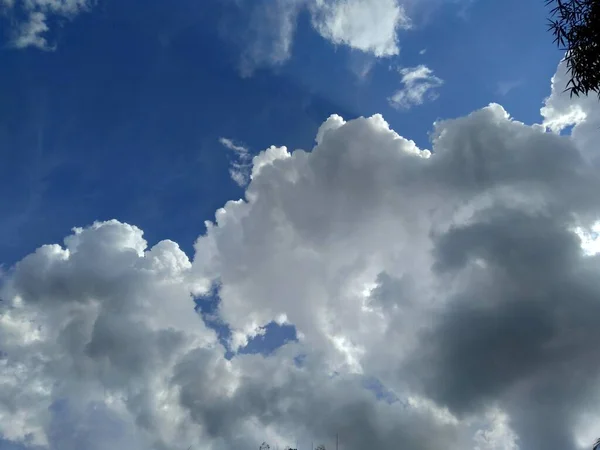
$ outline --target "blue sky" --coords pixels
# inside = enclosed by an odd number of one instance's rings
[[[36,48],[14,49],[4,45],[0,83],[1,146],[4,160],[2,178],[3,208],[1,252],[9,265],[43,243],[58,241],[72,226],[115,217],[141,226],[151,242],[169,236],[189,250],[203,225],[226,200],[242,195],[227,176],[228,155],[217,142],[222,135],[242,142],[255,152],[273,144],[310,150],[317,127],[333,112],[349,118],[381,112],[396,131],[428,149],[428,134],[435,119],[457,117],[497,100],[517,119],[528,122],[539,121],[539,109],[560,55],[547,36],[543,2],[528,1],[452,3],[424,6],[414,30],[400,32],[400,55],[376,61],[366,78],[356,77],[354,67],[363,67],[375,58],[358,51],[330,44],[311,28],[307,17],[300,16],[291,57],[282,67],[260,67],[250,78],[239,77],[239,58],[243,48],[235,41],[234,30],[219,31],[224,23],[247,20],[243,6],[239,12],[230,2],[150,1],[142,9],[137,2],[107,0],[92,10],[51,29],[50,37],[56,44],[56,51],[41,51]],[[444,83],[436,100],[402,112],[391,108],[386,99],[401,86],[395,66],[410,67],[425,63]],[[502,96],[501,85],[516,86]]]
[[[545,2],[530,0],[319,1],[247,0],[96,0],[0,0],[1,59],[0,80],[0,248],[5,294],[35,305],[35,317],[61,329],[61,339],[71,328],[59,320],[77,316],[75,306],[67,315],[43,308],[57,296],[109,295],[89,279],[107,275],[118,291],[129,275],[143,284],[140,295],[186,298],[193,294],[202,317],[201,340],[215,330],[227,361],[239,350],[241,363],[217,362],[219,356],[198,356],[226,381],[240,375],[246,394],[262,380],[255,363],[291,371],[269,381],[274,385],[296,382],[315,387],[314,412],[290,413],[290,421],[301,420],[301,440],[325,433],[311,418],[323,398],[354,412],[358,422],[337,419],[328,425],[352,431],[369,416],[386,415],[385,408],[414,408],[420,412],[446,407],[454,414],[452,396],[426,385],[412,386],[403,365],[394,366],[381,330],[399,336],[426,316],[404,323],[386,298],[434,289],[410,278],[422,263],[427,270],[453,264],[450,259],[428,264],[431,245],[405,250],[426,240],[387,227],[393,220],[406,221],[406,231],[421,220],[422,208],[387,196],[398,186],[385,178],[392,164],[414,164],[396,159],[391,141],[410,154],[412,146],[393,140],[378,119],[352,120],[382,114],[390,128],[422,149],[474,154],[440,158],[447,170],[434,168],[422,188],[408,186],[408,199],[431,188],[422,205],[446,194],[457,215],[431,219],[429,238],[462,225],[463,205],[479,208],[473,186],[489,187],[479,178],[458,188],[458,179],[480,173],[453,174],[461,161],[467,166],[480,157],[491,164],[480,170],[492,179],[507,166],[521,178],[518,164],[506,163],[491,148],[550,149],[566,146],[588,154],[591,102],[576,104],[577,118],[551,81],[561,57],[547,30]],[[0,432],[0,450],[46,448],[66,450],[94,442],[119,449],[159,445],[175,425],[155,435],[148,431],[140,402],[121,409],[92,397],[77,401],[84,387],[47,376],[52,390],[48,419],[28,434],[21,422]],[[245,430],[234,436],[212,416],[226,416],[227,405],[200,413],[182,399],[178,408],[188,407],[193,420],[177,427],[187,438],[213,443],[205,448],[230,448],[257,432]],[[362,328],[373,319],[314,304],[316,298],[345,299],[359,281],[365,294],[381,313],[391,321],[368,332]],[[506,424],[521,406],[499,400],[501,406],[487,425],[470,422],[460,432],[491,428],[501,444],[488,450],[509,449],[518,435],[534,449],[532,437]],[[515,124],[489,103],[499,103],[516,120],[528,125],[543,123],[553,131],[576,130],[563,141],[522,141]],[[120,246],[139,249],[138,231],[123,224],[138,226],[150,247],[169,238],[186,254],[167,242],[134,267],[112,251]],[[70,234],[65,260],[86,253],[66,268],[53,272],[54,256],[42,252],[14,267],[43,244],[60,243]],[[155,335],[129,335],[116,314],[112,333],[123,348],[153,341]],[[321,153],[308,157],[260,153],[272,145],[311,151],[318,136]],[[273,411],[247,413],[262,424],[257,429],[283,442],[286,433],[271,427]],[[127,398],[126,382],[108,370],[99,383]],[[430,138],[434,122],[454,118],[442,142],[434,148]],[[367,434],[383,444],[399,437],[369,422]],[[343,400],[356,373],[362,378],[352,407]],[[548,192],[543,163],[527,173]],[[193,303],[170,311],[186,323],[195,308]],[[348,149],[348,159],[325,161],[325,153],[335,157],[337,145]],[[106,350],[93,347],[95,333],[83,354],[92,359]],[[173,379],[184,392],[190,379],[174,369]],[[386,37],[385,22],[395,10],[399,22]],[[315,367],[329,367],[336,381],[314,375]],[[566,190],[553,193],[552,201],[574,203]],[[351,18],[351,9],[334,9],[344,3],[367,7]],[[8,343],[13,329],[0,322],[0,334]],[[393,269],[396,260],[414,260],[414,267]],[[372,150],[380,146],[390,152],[388,164]],[[160,275],[149,281],[136,272],[140,268]],[[528,179],[511,184],[516,199]],[[42,428],[48,441],[41,444],[32,437]],[[164,312],[146,318],[150,331]],[[488,130],[507,122],[501,138]],[[211,395],[199,388],[188,395],[202,395],[203,403]],[[530,159],[514,157],[523,164],[541,160],[538,153]],[[437,419],[422,426],[438,426],[443,414],[436,409]],[[375,407],[362,397],[365,388],[371,392]],[[195,436],[192,425],[202,427],[204,434]],[[121,361],[114,351],[105,361]],[[489,198],[506,201],[496,190]],[[123,295],[137,298],[132,286]],[[438,192],[436,183],[453,185]],[[242,206],[227,201],[247,198]],[[394,244],[378,241],[389,234]],[[334,172],[320,178],[324,166]],[[371,198],[372,182],[380,191]],[[232,180],[231,168],[243,176]],[[100,437],[113,433],[114,442]],[[318,194],[316,186],[330,186]],[[361,161],[359,168],[344,165]]]
[[[539,121],[539,109],[560,55],[546,34],[546,12],[541,2],[486,2],[430,4],[417,11],[415,30],[400,32],[400,55],[379,59],[359,51],[333,45],[313,30],[306,15],[300,17],[290,59],[278,67],[258,67],[251,76],[240,76],[240,57],[244,50],[232,30],[221,31],[221,27],[247,22],[250,8],[212,0],[204,2],[183,1],[179,2],[151,1],[141,9],[136,1],[102,2],[98,7],[49,30],[48,39],[56,44],[55,51],[5,48],[3,54],[1,118],[2,128],[4,210],[1,251],[8,266],[44,243],[59,242],[71,227],[114,218],[140,226],[151,243],[164,238],[174,239],[189,253],[204,224],[224,202],[244,194],[229,177],[227,168],[232,157],[217,141],[222,135],[240,142],[255,153],[273,144],[296,148],[311,149],[317,127],[333,112],[348,118],[382,113],[393,129],[429,149],[428,135],[435,120],[460,116],[496,100],[518,119],[527,122]],[[387,98],[402,86],[397,68],[421,65],[429,66],[444,82],[436,100],[400,112],[389,105]],[[503,25],[511,22],[511,33],[503,33]],[[373,65],[365,76],[359,72]]]

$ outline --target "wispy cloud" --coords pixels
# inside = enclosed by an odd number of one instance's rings
[[[32,12],[29,16],[27,21],[22,23],[16,27],[13,33],[12,45],[17,48],[36,47],[40,49],[47,50],[53,49],[48,43],[43,34],[47,32],[49,28],[46,22],[46,14],[39,12]]]
[[[303,11],[307,11],[313,28],[322,37],[334,45],[341,45],[377,58],[393,56],[399,54],[398,33],[399,29],[407,29],[411,27],[411,22],[399,0],[274,0],[270,1],[239,2],[243,8],[252,4],[250,18],[242,43],[244,48],[241,66],[242,74],[248,76],[258,67],[266,65],[276,66],[285,63],[291,56],[298,18]]]
[[[444,82],[442,79],[434,75],[432,70],[423,64],[415,67],[400,68],[399,72],[402,76],[401,80],[403,87],[388,98],[389,103],[394,107],[400,109],[408,109],[413,106],[420,105],[427,101],[434,101],[439,95],[436,89],[442,86]]]
[[[232,139],[221,137],[219,140],[220,144],[233,152],[234,156],[229,172],[232,179],[241,187],[243,187],[247,185],[250,179],[252,165],[251,163],[252,157],[247,147],[235,143]]]
[[[506,81],[498,82],[497,87],[497,93],[503,96],[507,95],[509,93],[523,84],[523,80],[513,80],[509,81]]]
[[[27,17],[26,21],[16,21],[14,26],[10,33],[10,45],[16,48],[22,48],[33,47],[43,50],[54,50],[56,46],[49,42],[47,35],[51,30],[48,22],[51,17],[56,16],[61,18],[72,19],[82,12],[90,10],[97,1],[93,0],[0,0],[0,7],[9,13],[13,13]]]

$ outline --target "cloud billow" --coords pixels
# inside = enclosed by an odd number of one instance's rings
[[[582,250],[582,236],[590,236],[600,212],[597,169],[584,144],[590,141],[585,115],[578,116],[573,138],[515,121],[500,105],[492,104],[467,116],[434,124],[431,152],[396,134],[380,115],[347,121],[334,114],[320,126],[312,152],[272,147],[254,156],[244,199],[226,203],[196,242],[192,260],[169,239],[149,247],[140,228],[114,220],[76,229],[61,244],[42,246],[3,275],[0,327],[1,354],[0,435],[12,441],[54,450],[91,441],[100,448],[206,448],[257,447],[262,442],[294,445],[295,439],[329,443],[337,431],[344,449],[397,447],[494,450],[578,448],[592,443],[600,416],[596,318],[600,311],[599,256]],[[269,355],[239,353],[225,359],[226,350],[237,352],[272,322],[295,326],[298,338]],[[215,315],[232,330],[227,349],[194,308],[194,302],[216,293],[220,302]],[[546,125],[566,122],[563,101],[555,91],[546,103]],[[364,385],[374,379],[389,394],[382,400]],[[89,434],[90,422],[98,429],[118,432]]]

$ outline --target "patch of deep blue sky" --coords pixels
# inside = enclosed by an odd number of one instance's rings
[[[103,0],[91,13],[83,14],[70,23],[55,24],[50,39],[58,45],[55,52],[3,49],[0,76],[0,208],[0,261],[10,265],[43,243],[58,242],[74,227],[114,218],[141,226],[150,245],[165,237],[177,241],[191,257],[193,240],[205,230],[203,222],[228,200],[242,197],[243,191],[228,178],[229,153],[217,142],[221,135],[245,143],[254,153],[272,144],[310,150],[319,124],[334,112],[348,119],[380,112],[397,132],[427,149],[433,120],[464,115],[493,101],[503,104],[514,117],[528,123],[538,121],[540,103],[549,92],[549,82],[560,56],[546,30],[546,12],[543,0],[472,1],[466,9],[458,1],[438,4],[416,18],[416,29],[400,33],[400,56],[376,61],[366,78],[356,77],[356,69],[369,62],[369,57],[342,47],[334,47],[314,32],[306,15],[300,16],[290,61],[278,68],[261,67],[250,78],[239,77],[238,64],[244,40],[236,38],[238,24],[242,29],[248,13],[229,2],[214,0],[149,1]],[[426,64],[444,81],[437,100],[402,112],[391,108],[386,99],[401,86],[396,67]],[[269,351],[296,335],[292,326],[282,330],[271,324],[267,333],[251,343],[246,351]],[[217,308],[214,298],[206,310]]]

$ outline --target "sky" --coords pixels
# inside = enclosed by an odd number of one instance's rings
[[[260,447],[308,449],[319,444],[349,450],[391,447],[415,449],[552,450],[588,448],[600,433],[600,369],[596,343],[600,337],[595,318],[600,312],[600,228],[599,171],[600,104],[595,96],[572,98],[563,92],[569,75],[547,29],[547,7],[536,0],[146,0],[0,0],[0,450],[192,449],[211,450]]]

